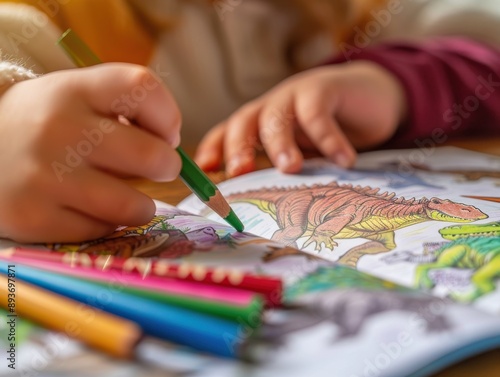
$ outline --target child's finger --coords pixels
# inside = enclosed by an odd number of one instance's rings
[[[224,155],[223,151],[224,139],[227,126],[226,122],[223,122],[214,127],[206,134],[198,145],[194,159],[200,168],[205,171],[214,171],[219,169],[222,163]]]
[[[75,147],[75,153],[79,152],[78,145],[86,145],[82,151],[86,155],[85,159],[91,164],[102,169],[122,175],[148,178],[154,181],[171,181],[177,177],[181,168],[181,161],[177,152],[168,145],[166,141],[157,136],[137,127],[124,125],[112,119],[104,118],[93,115],[87,123],[94,124],[95,128],[83,130],[82,139]]]
[[[113,63],[82,69],[82,88],[91,107],[97,112],[110,116],[122,115],[129,119],[134,120],[138,125],[163,138],[173,147],[178,147],[180,140],[179,134],[181,123],[181,117],[180,112],[172,96],[155,74],[147,68],[128,64]]]
[[[226,165],[226,171],[229,176],[236,176],[255,170],[255,147],[259,144],[258,135],[258,119],[261,108],[260,104],[254,102],[246,105],[228,119],[227,123],[224,147],[224,153]]]
[[[83,167],[68,174],[60,184],[57,194],[57,198],[60,205],[105,223],[120,225],[141,225],[147,223],[154,216],[155,210],[154,202],[147,195],[132,188],[122,181],[90,167]]]
[[[293,107],[293,96],[289,94],[279,97],[273,98],[273,102],[267,103],[261,112],[259,118],[259,133],[260,139],[272,163],[282,171],[288,173],[296,173],[302,168],[303,157],[295,141],[294,130],[296,119]]]
[[[116,228],[116,224],[110,224],[99,220],[95,218],[67,208],[59,207],[51,207],[47,208],[39,208],[31,213],[29,217],[24,219],[22,226],[15,229],[17,230],[3,229],[6,233],[6,237],[14,239],[19,242],[29,243],[34,242],[38,243],[49,242],[80,242],[98,238],[112,233]]]
[[[321,91],[309,90],[296,97],[295,102],[295,106],[298,123],[316,147],[323,155],[342,167],[351,167],[355,161],[356,154],[354,149],[340,128],[334,117],[335,108],[338,105],[335,100],[336,97],[330,93],[324,93]]]
[[[117,227],[115,223],[107,223],[95,218],[66,208],[60,208],[61,213],[57,215],[57,219],[54,223],[53,229],[58,232],[51,237],[47,237],[47,241],[59,240],[56,242],[78,242],[97,239],[108,235],[115,231]]]

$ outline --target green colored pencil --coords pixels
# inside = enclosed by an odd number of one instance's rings
[[[180,146],[176,150],[180,155],[182,162],[182,166],[180,176],[183,181],[195,195],[238,231],[240,232],[244,230],[244,226],[227,202],[216,186],[185,152]],[[78,67],[85,67],[103,63],[80,38],[69,28],[61,37],[58,42],[73,61]]]
[[[119,290],[125,293],[176,306],[184,308],[237,322],[239,321],[250,327],[257,328],[260,324],[260,314],[263,309],[263,300],[257,294],[248,304],[239,306],[233,304],[220,302],[213,300],[204,300],[183,295],[177,295],[145,288],[130,286],[120,286]],[[77,276],[73,276],[67,275],[71,278],[92,283],[105,288],[109,286],[109,282],[93,280]]]

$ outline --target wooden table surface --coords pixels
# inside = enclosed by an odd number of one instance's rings
[[[469,377],[473,376],[490,377],[500,377],[500,348],[492,351],[467,359],[435,375],[435,377]],[[182,182],[178,179],[173,182],[167,183],[156,183],[147,181],[137,180],[131,181],[131,184],[155,199],[174,205],[190,194],[190,192]],[[500,138],[489,138],[487,139],[465,140],[457,140],[446,144],[491,154],[500,155]],[[258,168],[265,168],[271,165],[265,156],[259,156],[257,164]],[[217,183],[223,181],[225,177],[223,172],[208,174]],[[188,146],[184,148],[191,154],[194,148]]]

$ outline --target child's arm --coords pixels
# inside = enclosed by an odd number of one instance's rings
[[[460,136],[471,136],[483,134],[500,134],[500,50],[500,46],[490,46],[470,39],[458,37],[448,37],[431,40],[424,43],[395,43],[383,45],[360,52],[355,59],[368,60],[378,64],[393,74],[404,87],[409,110],[407,119],[401,124],[393,138],[389,139],[383,147],[409,147],[418,148],[430,140],[437,144],[443,143],[448,139]],[[342,63],[346,59],[340,58],[331,63]]]
[[[111,232],[118,225],[145,224],[154,214],[155,206],[150,198],[128,186],[118,177],[125,176],[144,177],[159,181],[173,180],[180,171],[181,161],[174,148],[179,145],[180,114],[171,96],[157,77],[146,68],[128,64],[104,64],[96,67],[58,72],[12,84],[7,74],[0,92],[0,170],[2,177],[0,184],[0,236],[26,242],[48,242],[81,241],[98,237]],[[138,126],[129,125],[120,116],[133,120]]]
[[[246,105],[208,133],[199,147],[196,159],[204,170],[216,168],[224,161],[229,175],[237,175],[253,170],[255,149],[262,144],[273,164],[286,172],[300,171],[304,151],[315,149],[341,166],[351,166],[355,159],[355,151],[385,146],[400,147],[425,147],[424,137],[441,144],[448,138],[458,135],[478,134],[478,129],[485,133],[500,132],[500,50],[471,40],[459,38],[443,38],[416,44],[382,44],[356,53],[355,61],[347,62],[343,56],[335,59],[330,66],[319,67],[289,78],[267,93]]]

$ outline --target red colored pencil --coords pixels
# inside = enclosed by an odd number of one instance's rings
[[[213,284],[242,289],[259,293],[264,297],[266,305],[272,307],[280,306],[282,304],[283,284],[281,278],[272,276],[254,274],[239,270],[227,268],[214,268],[197,264],[181,263],[176,263],[163,259],[141,258],[134,257],[125,258],[108,255],[93,255],[75,252],[62,252],[20,248],[12,248],[1,251],[3,257],[15,256],[37,260],[61,263],[71,266],[76,266],[101,270],[116,270],[126,274],[139,274],[143,277],[150,276],[190,281],[206,284]]]

